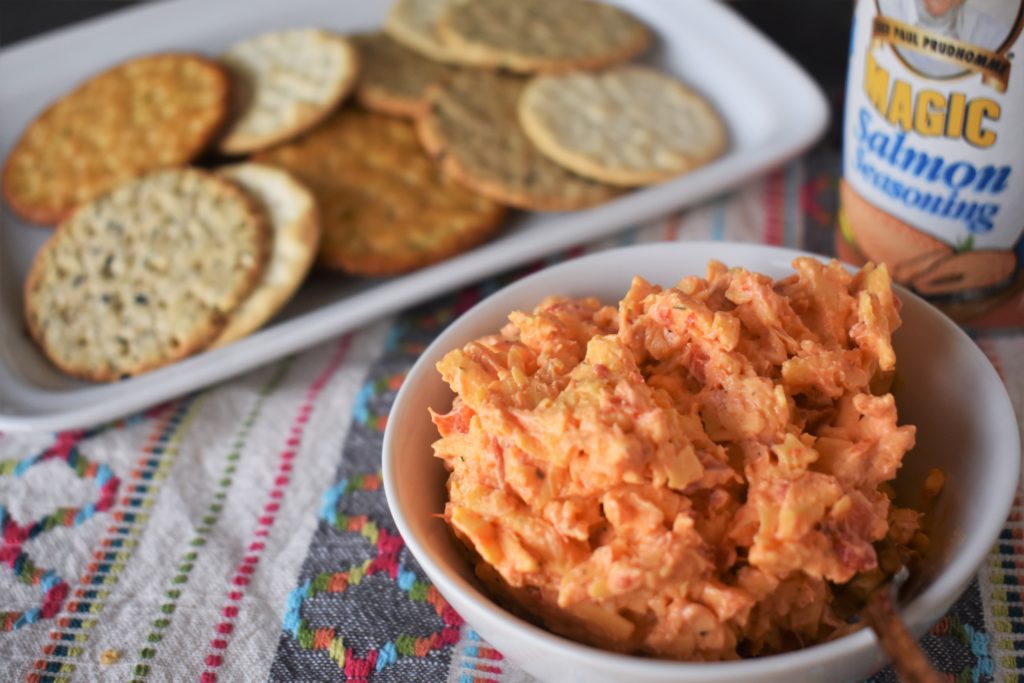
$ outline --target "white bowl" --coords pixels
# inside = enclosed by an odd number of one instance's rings
[[[791,273],[790,262],[802,252],[754,245],[718,243],[666,243],[606,251],[551,267],[514,283],[486,299],[451,324],[423,354],[408,375],[390,413],[383,446],[383,474],[388,503],[401,534],[421,566],[450,604],[487,640],[523,669],[546,682],[633,683],[844,681],[864,678],[885,662],[872,631],[862,630],[838,640],[786,654],[726,663],[682,663],[619,655],[570,641],[520,619],[503,609],[481,588],[446,524],[434,516],[444,509],[446,471],[432,454],[431,443],[439,438],[426,409],[447,410],[453,396],[434,368],[445,353],[485,334],[499,330],[512,310],[531,310],[545,295],[594,296],[614,305],[626,291],[636,273],[657,284],[672,286],[685,274],[703,275],[710,258],[777,277]],[[1015,415],[1001,380],[974,342],[947,318],[919,298],[901,289],[903,327],[895,335],[899,374],[894,388],[901,423],[918,425],[917,446],[906,457],[896,485],[900,503],[914,505],[923,479],[932,466],[944,470],[947,483],[932,515],[931,543],[921,571],[907,585],[903,594],[910,597],[901,612],[910,629],[920,637],[962,594],[999,534],[1018,485],[1020,441]]]

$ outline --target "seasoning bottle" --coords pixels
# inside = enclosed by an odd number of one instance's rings
[[[837,252],[851,262],[866,259],[887,263],[895,280],[928,298],[960,322],[997,317],[1000,325],[1024,326],[1024,240],[1024,64],[1017,64],[1024,55],[1024,0],[856,0],[846,94]]]

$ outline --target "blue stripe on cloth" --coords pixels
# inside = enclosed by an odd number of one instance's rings
[[[337,522],[337,505],[341,498],[345,494],[348,484],[348,480],[343,478],[336,484],[325,491],[322,497],[320,513],[320,518],[333,525]]]
[[[291,591],[288,597],[285,616],[283,622],[283,629],[287,632],[291,633],[293,637],[298,638],[298,636],[301,620],[300,610],[303,602],[309,596],[311,587],[311,581],[307,580],[305,582]]]
[[[713,204],[711,210],[711,239],[715,241],[723,241],[725,234],[725,222],[727,203],[724,199],[718,199]]]
[[[379,650],[377,662],[374,670],[379,673],[386,667],[395,663],[398,661],[398,653],[394,642],[389,641]]]

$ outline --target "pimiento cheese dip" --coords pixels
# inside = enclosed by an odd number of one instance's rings
[[[456,395],[448,413],[431,413],[441,436],[433,450],[450,471],[445,518],[475,557],[478,577],[508,606],[543,622],[551,630],[611,650],[686,660],[721,660],[788,650],[847,632],[860,599],[927,541],[919,531],[919,513],[893,506],[889,484],[915,439],[915,427],[898,425],[896,406],[887,384],[897,364],[890,336],[901,322],[887,269],[869,265],[853,276],[833,261],[794,260],[795,274],[781,280],[712,262],[704,279],[692,275],[666,290],[637,277],[616,309],[593,299],[546,298],[532,313],[513,312],[500,334],[483,337],[447,354],[437,367]]]

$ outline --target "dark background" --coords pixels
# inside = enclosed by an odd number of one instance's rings
[[[732,5],[798,60],[832,96],[835,89],[841,88],[845,78],[847,47],[853,0],[735,0]],[[139,0],[0,0],[0,47],[5,47],[40,33],[95,16],[139,4]],[[373,3],[381,0],[362,0]],[[147,0],[165,2],[174,0]]]

